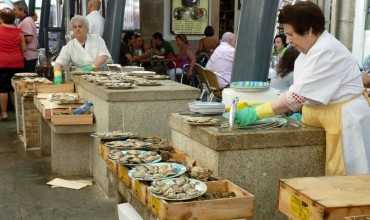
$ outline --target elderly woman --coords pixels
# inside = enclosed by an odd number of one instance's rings
[[[17,28],[14,24],[15,18],[15,11],[9,8],[5,8],[0,11],[0,108],[1,112],[0,119],[7,119],[8,115],[7,116],[8,93],[12,91],[11,80],[12,76],[17,72],[21,72],[24,66],[23,52],[26,48],[25,44],[25,40],[21,32],[21,29]]]
[[[370,108],[364,93],[364,87],[362,83],[362,75],[358,67],[356,59],[352,56],[348,49],[325,30],[325,18],[319,7],[311,2],[300,2],[293,5],[285,6],[280,12],[278,20],[283,26],[289,43],[301,52],[295,62],[294,69],[294,81],[288,92],[280,96],[278,100],[260,105],[255,108],[246,108],[236,113],[236,123],[246,125],[263,118],[291,111],[299,111],[302,107],[303,122],[309,126],[322,127],[326,133],[326,175],[342,175],[367,174],[370,170]]]
[[[62,83],[62,66],[73,65],[79,67],[83,71],[91,71],[99,69],[104,65],[111,56],[108,50],[104,41],[100,36],[92,34],[88,34],[89,28],[88,20],[84,17],[78,15],[71,18],[71,24],[73,32],[74,39],[67,43],[62,49],[60,53],[55,62],[54,73],[54,83],[58,84]]]

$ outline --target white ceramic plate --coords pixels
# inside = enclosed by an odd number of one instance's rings
[[[205,193],[207,192],[207,186],[204,182],[194,179],[190,179],[189,177],[190,183],[191,183],[195,184],[195,188],[199,193],[196,194],[191,196],[180,198],[182,199],[178,199],[168,198],[157,194],[152,191],[153,187],[149,187],[149,189],[153,196],[158,198],[161,199],[171,201],[179,201],[188,200],[200,197],[201,196]],[[168,179],[164,180],[161,180],[161,182],[163,182],[167,184],[174,184],[174,180],[176,179]]]
[[[176,174],[174,175],[169,176],[165,176],[158,178],[153,177],[153,176],[146,178],[134,177],[134,175],[133,175],[136,171],[136,167],[135,167],[129,171],[128,175],[132,178],[138,180],[144,181],[148,181],[159,180],[168,179],[180,176],[185,173],[187,169],[186,168],[184,165],[176,163],[157,163],[153,164],[139,165],[140,166],[161,166],[168,165],[172,166],[175,170]]]

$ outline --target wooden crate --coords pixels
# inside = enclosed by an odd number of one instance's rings
[[[23,80],[16,80],[14,84],[17,91],[19,93],[22,95],[25,93],[36,93],[38,89],[36,89],[40,86],[42,87],[45,86],[54,86],[51,81],[47,81],[43,83],[37,82],[39,83],[33,83],[27,82]]]
[[[130,177],[128,175],[129,169],[125,166],[121,164],[119,164],[118,167],[118,176],[119,180],[123,183],[129,188],[131,187],[131,183],[132,181]]]
[[[107,160],[108,159],[109,149],[109,148],[105,146],[105,145],[101,143],[99,147],[99,153],[101,157],[103,160]]]
[[[370,212],[369,215],[356,216],[346,217],[345,220],[370,220]]]
[[[254,196],[248,192],[227,180],[221,180],[217,181],[213,181],[207,182],[207,192],[234,192],[237,197],[210,200],[173,202],[169,202],[156,198],[148,191],[148,206],[157,217],[161,220],[176,220],[191,219],[214,220],[237,219],[250,219],[254,213]]]
[[[35,89],[37,93],[71,93],[75,92],[75,90],[74,83],[67,83],[58,85],[48,84],[37,84]]]
[[[23,141],[24,145],[26,151],[40,149],[40,126],[39,113],[34,105],[33,101],[33,97],[23,96],[21,99],[22,105],[21,103],[22,111],[21,109],[22,115],[22,135],[21,140]]]
[[[18,90],[14,90],[14,104],[16,116],[16,120],[17,134],[19,135],[23,135],[23,129],[22,108],[22,96],[16,91]]]
[[[108,169],[114,174],[117,175],[118,173],[118,163],[115,161],[110,159],[106,159],[105,161]]]
[[[366,175],[367,176],[345,176],[323,177],[315,177],[297,178],[280,180],[279,187],[279,202],[278,207],[280,211],[293,220],[344,220],[346,217],[351,216],[362,215],[370,213],[370,176]]]
[[[133,194],[143,205],[147,205],[148,201],[148,187],[150,186],[150,182],[146,182],[133,179],[131,179],[131,189]]]
[[[51,122],[55,125],[89,125],[93,124],[93,115],[92,113],[79,115],[75,115],[71,114],[71,110],[69,109],[52,109],[51,112]],[[65,114],[59,114],[61,113],[67,113]]]

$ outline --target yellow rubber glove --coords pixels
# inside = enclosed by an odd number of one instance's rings
[[[245,108],[250,107],[256,106],[262,104],[261,102],[255,101],[250,101],[246,102],[244,101],[240,101],[242,102],[238,102],[237,105],[237,111],[240,111]],[[226,112],[229,112],[231,107],[232,106],[226,106]]]
[[[272,106],[270,102],[268,102],[263,104],[256,107],[249,107],[245,108],[240,111],[237,111],[235,119],[235,122],[240,126],[247,126],[254,123],[259,120],[265,118],[270,117],[275,115],[274,110],[273,112]]]
[[[260,119],[274,116],[275,114],[273,110],[271,102],[267,102],[263,104],[256,107],[256,111],[257,115],[259,118]]]

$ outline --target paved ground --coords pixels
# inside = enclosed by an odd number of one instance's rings
[[[8,121],[0,121],[0,220],[93,220],[104,220],[117,219],[116,204],[105,198],[103,194],[96,185],[81,190],[57,189],[52,189],[44,183],[52,178],[50,175],[50,163],[49,158],[39,156],[37,153],[24,153],[22,144],[19,140],[16,134],[15,121],[12,119]]]

